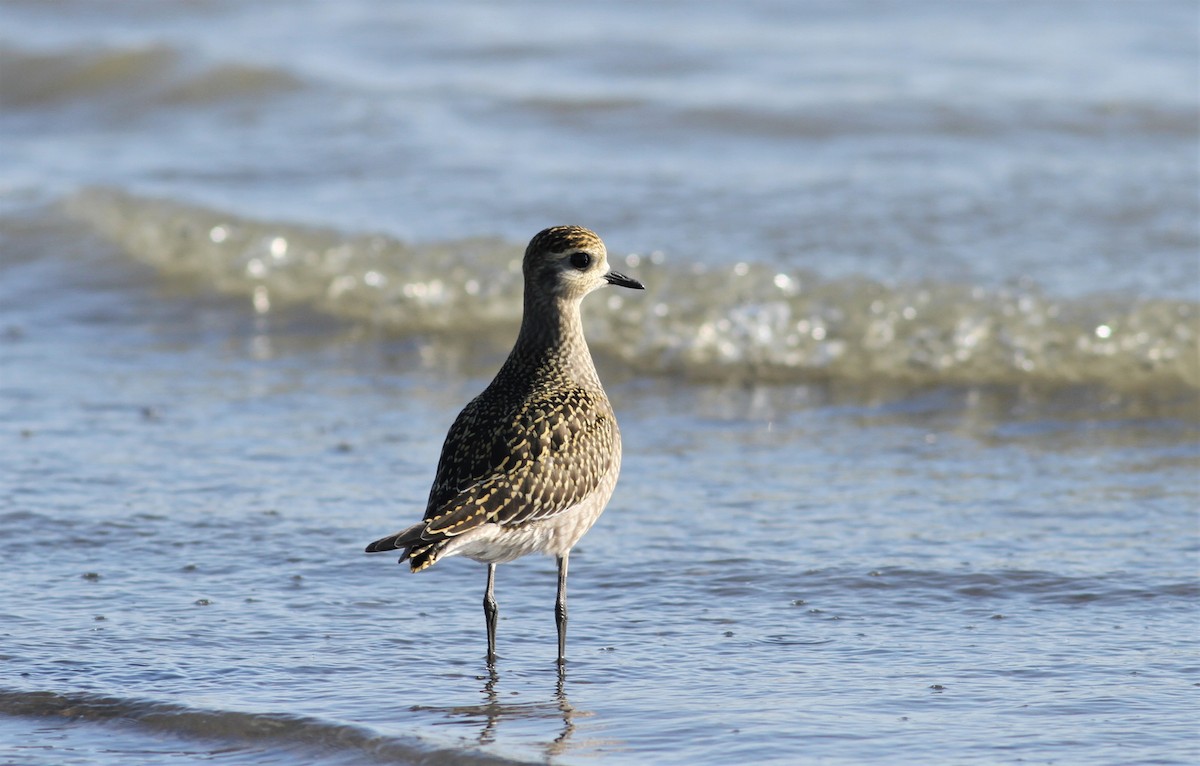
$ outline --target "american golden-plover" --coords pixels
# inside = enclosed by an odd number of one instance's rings
[[[536,551],[555,555],[559,566],[555,614],[558,633],[558,663],[564,663],[567,620],[566,591],[569,551],[601,515],[616,485],[621,461],[621,439],[613,411],[599,379],[582,328],[580,305],[585,295],[607,284],[644,290],[642,283],[609,269],[605,245],[593,231],[572,225],[544,229],[530,241],[523,259],[524,313],[517,341],[493,382],[461,411],[446,437],[422,522],[369,544],[367,553],[398,550],[416,573],[449,555],[462,555],[488,565],[483,604],[487,629],[487,662],[494,663],[498,609],[494,596],[495,566]]]

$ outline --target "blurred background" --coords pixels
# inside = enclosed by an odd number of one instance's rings
[[[15,559],[0,578],[6,681],[0,695],[1,755],[20,763],[182,762],[220,752],[240,763],[602,758],[630,762],[1100,762],[1193,761],[1200,544],[1200,9],[1193,0],[589,2],[3,0],[0,4],[0,524]],[[599,293],[584,306],[587,332],[625,433],[626,468],[609,513],[581,544],[573,575],[573,669],[564,682],[551,671],[553,562],[523,561],[500,569],[501,677],[482,671],[481,569],[455,561],[413,578],[360,546],[419,516],[446,426],[502,362],[521,318],[520,253],[536,230],[565,222],[596,229],[616,266],[648,284],[646,294]]]

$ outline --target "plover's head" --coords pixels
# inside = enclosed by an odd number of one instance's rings
[[[644,285],[638,281],[609,269],[606,249],[601,239],[592,230],[577,226],[557,226],[540,231],[530,242],[524,255],[523,269],[527,291],[534,290],[543,295],[566,300],[578,300],[595,289],[610,284],[636,289],[644,289]]]

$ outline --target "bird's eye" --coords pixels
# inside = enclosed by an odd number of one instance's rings
[[[573,267],[580,270],[586,270],[590,265],[592,260],[590,254],[583,252],[574,252],[570,258],[570,262]]]

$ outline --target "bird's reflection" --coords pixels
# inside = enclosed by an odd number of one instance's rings
[[[591,712],[579,710],[571,703],[567,694],[567,673],[565,667],[559,665],[552,695],[547,699],[531,702],[501,702],[501,695],[504,690],[501,681],[501,676],[494,664],[489,664],[485,675],[477,676],[483,682],[481,703],[477,705],[465,705],[440,708],[428,706],[419,706],[423,711],[441,711],[449,717],[477,724],[479,729],[476,739],[481,746],[496,742],[506,722],[554,722],[554,728],[536,737],[541,743],[540,748],[547,757],[559,756],[582,744],[573,741],[577,727],[577,720],[592,716]],[[522,739],[529,731],[529,725],[520,726]],[[541,739],[554,733],[551,739]]]

